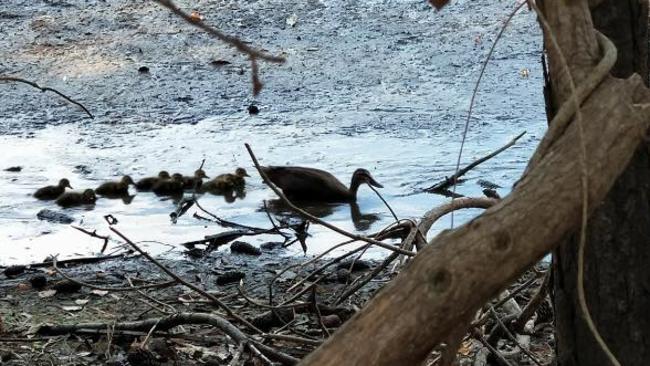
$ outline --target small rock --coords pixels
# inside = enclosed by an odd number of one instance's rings
[[[500,195],[498,193],[495,189],[486,188],[482,190],[485,196],[489,198],[497,199],[501,199]]]
[[[14,166],[4,169],[4,171],[11,172],[21,172],[22,168],[21,166]]]
[[[278,327],[283,326],[287,323],[293,320],[294,314],[291,309],[276,309],[278,310],[266,312],[252,319],[251,323],[258,328],[266,332],[270,331],[274,327]]]
[[[29,281],[31,284],[32,288],[37,289],[43,289],[47,284],[47,278],[43,275],[37,275],[30,278]]]
[[[224,60],[218,59],[220,60],[212,60],[211,63],[212,65],[217,67],[225,65],[231,64],[231,62]]]
[[[146,74],[150,72],[150,69],[146,66],[140,66],[142,67],[138,68],[138,72],[144,74]]]
[[[281,247],[283,243],[281,242],[265,242],[267,243],[262,243],[260,246],[261,249],[268,250],[273,250]]]
[[[244,278],[245,278],[245,273],[240,271],[229,271],[217,276],[216,283],[221,286],[237,282]]]
[[[259,114],[260,110],[259,109],[256,105],[249,105],[248,107],[248,111],[250,115],[255,115]]]
[[[15,266],[11,266],[6,268],[3,272],[5,276],[10,278],[13,277],[17,276],[25,272],[26,268],[26,266],[21,265],[17,265]]]
[[[58,281],[53,284],[52,288],[58,292],[56,293],[73,293],[77,292],[83,287],[79,284],[68,280],[60,280],[62,281]]]
[[[341,326],[342,322],[339,316],[335,314],[330,315],[323,316],[322,315],[321,320],[324,326],[328,328],[336,328],[340,326]]]
[[[231,252],[235,253],[251,255],[261,255],[261,250],[258,248],[248,243],[240,241],[235,241],[230,245]]]
[[[75,221],[75,219],[68,215],[64,213],[48,209],[43,209],[36,214],[37,218],[41,220],[49,221],[49,222],[65,224],[69,224]]]
[[[369,262],[364,260],[357,260],[353,261],[349,260],[350,261],[344,261],[338,264],[336,268],[340,268],[344,269],[349,270],[352,265],[351,271],[360,271],[367,270],[371,268],[371,266]]]
[[[337,282],[342,283],[347,283],[350,281],[351,277],[351,273],[349,270],[341,268],[342,269],[337,270],[336,273],[336,278]]]

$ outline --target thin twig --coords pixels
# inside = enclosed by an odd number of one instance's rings
[[[102,255],[105,251],[107,247],[110,237],[108,236],[104,236],[97,234],[96,230],[95,230],[91,232],[87,230],[77,226],[73,225],[71,225],[71,227],[88,235],[95,238],[103,239],[104,241],[101,251]]]
[[[20,78],[16,77],[4,76],[0,76],[0,81],[24,83],[40,90],[43,92],[50,91],[55,93],[63,98],[69,102],[78,106],[91,118],[95,118],[94,117],[87,108],[80,103],[74,100],[66,95],[62,93],[57,90],[50,87],[43,87],[34,82]]]

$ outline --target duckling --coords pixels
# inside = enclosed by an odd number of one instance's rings
[[[55,199],[64,193],[66,187],[71,188],[70,184],[68,179],[64,178],[59,181],[58,185],[54,186],[55,185],[43,187],[37,190],[33,195],[36,198],[42,200],[51,200]]]
[[[168,172],[163,170],[159,172],[157,177],[148,177],[141,179],[135,183],[136,189],[139,191],[150,191],[156,183],[157,183],[161,180],[165,179],[169,179],[171,178]]]
[[[194,176],[183,176],[182,178],[183,184],[183,188],[186,189],[191,189],[200,188],[202,184],[202,178],[209,178],[206,174],[202,169],[199,169],[195,171]]]
[[[102,184],[94,190],[97,194],[107,196],[115,196],[128,195],[128,186],[135,184],[130,176],[126,175],[118,182],[106,182]]]
[[[156,194],[160,196],[171,196],[175,195],[182,194],[184,185],[183,180],[183,176],[178,173],[174,173],[170,179],[161,179],[152,187],[152,191]]]
[[[60,206],[65,207],[69,207],[90,204],[94,204],[96,200],[95,192],[91,189],[87,189],[82,192],[67,192],[63,194],[57,198],[56,203]]]
[[[217,193],[244,187],[245,183],[244,177],[249,177],[245,169],[240,167],[236,169],[234,174],[229,173],[220,175],[209,181],[205,183],[202,190],[206,192]]]

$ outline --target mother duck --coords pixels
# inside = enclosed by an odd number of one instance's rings
[[[290,200],[305,201],[336,202],[355,202],[357,198],[357,193],[359,186],[363,183],[380,188],[384,187],[376,181],[366,169],[358,169],[353,173],[349,188],[328,172],[313,168],[284,166],[269,166],[261,168],[271,182],[278,186]]]

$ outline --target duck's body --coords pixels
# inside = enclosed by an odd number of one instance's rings
[[[203,182],[202,181],[203,178],[209,178],[206,174],[202,169],[197,169],[199,170],[196,170],[193,176],[182,176],[183,188],[186,189],[196,189],[201,187]]]
[[[64,193],[66,187],[72,188],[68,180],[64,178],[59,181],[58,185],[47,186],[39,189],[35,192],[33,196],[38,199],[43,200],[52,200],[57,198]]]
[[[234,190],[245,187],[245,177],[249,176],[244,168],[237,168],[234,174],[230,173],[224,174],[219,175],[213,179],[203,184],[202,189],[203,192],[208,192],[220,194],[220,193]]]
[[[87,189],[82,192],[67,192],[63,194],[57,198],[56,203],[60,206],[65,207],[69,207],[83,205],[94,204],[96,200],[95,192],[91,189]]]
[[[152,191],[156,194],[160,196],[170,196],[182,194],[184,185],[183,178],[182,174],[174,173],[170,179],[164,179],[160,180],[152,187]]]
[[[114,182],[106,182],[100,185],[95,191],[97,194],[105,196],[115,196],[128,195],[128,189],[129,185],[135,184],[130,176],[126,175],[120,181]]]
[[[301,201],[334,202],[355,202],[359,185],[364,183],[380,188],[384,187],[375,180],[366,169],[357,169],[354,173],[351,180],[350,188],[347,187],[330,173],[319,169],[304,167],[276,166],[260,167],[272,183],[278,186],[289,199]]]
[[[136,189],[139,191],[149,191],[160,181],[166,179],[170,179],[170,174],[166,171],[160,171],[156,177],[148,177],[141,179],[135,183]]]

